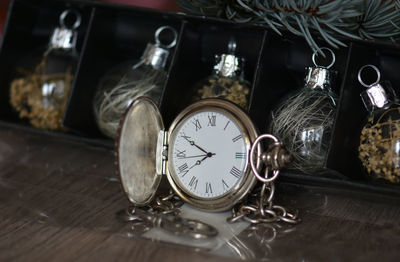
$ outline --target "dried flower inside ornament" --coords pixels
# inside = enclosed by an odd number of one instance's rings
[[[21,118],[28,118],[33,127],[42,129],[57,130],[61,130],[62,128],[61,124],[68,98],[67,94],[70,92],[72,86],[73,76],[71,73],[71,68],[64,73],[47,75],[43,73],[44,71],[46,59],[43,59],[42,63],[39,64],[33,73],[25,72],[23,73],[27,76],[12,80],[10,94],[10,104],[18,111]],[[51,106],[45,102],[46,100],[43,95],[44,84],[49,87],[53,87],[53,97],[56,102]]]
[[[77,62],[78,55],[75,48],[78,34],[76,30],[80,25],[81,21],[81,16],[76,10],[68,9],[63,12],[60,16],[60,26],[55,28],[51,36],[49,44],[47,49],[42,56],[41,60],[35,68],[31,71],[24,69],[19,70],[23,76],[12,81],[10,88],[10,104],[18,113],[20,117],[29,119],[32,126],[42,129],[55,130],[62,130],[62,121],[72,86],[74,68]],[[73,23],[69,25],[66,20],[70,21],[72,17]]]
[[[370,114],[367,123],[361,131],[359,151],[359,158],[362,164],[371,178],[382,179],[395,183],[400,183],[400,108],[397,100],[396,95],[389,82],[380,82],[380,73],[377,67],[370,65],[365,65],[359,71],[358,78],[361,84],[368,89],[360,94],[366,108]],[[377,72],[377,80],[371,84],[365,84],[362,79],[361,74],[366,68],[371,68]]]
[[[238,105],[244,109],[247,109],[248,105],[247,97],[249,96],[249,89],[239,81],[231,78],[226,78],[223,77],[214,79],[209,79],[204,85],[198,92],[202,99],[214,97],[222,97],[228,100],[233,102]]]
[[[244,65],[244,59],[236,56],[235,53],[236,47],[236,43],[234,39],[231,39],[228,45],[228,53],[215,56],[215,62],[212,74],[198,83],[195,89],[197,93],[194,100],[209,98],[222,98],[230,101],[236,104],[246,111],[248,106],[250,91],[250,83],[244,79],[244,73],[243,69]]]
[[[373,174],[378,178],[382,178],[393,183],[400,183],[400,108],[393,108],[386,111],[381,115],[376,124],[372,125],[368,124],[362,129],[361,133],[359,151],[359,157],[363,165],[367,170],[368,173]]]

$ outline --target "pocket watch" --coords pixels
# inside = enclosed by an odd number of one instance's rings
[[[180,198],[194,207],[201,210],[215,212],[228,210],[243,199],[252,189],[256,183],[257,179],[249,162],[251,146],[258,136],[257,129],[245,112],[232,103],[221,99],[207,99],[201,100],[187,107],[174,119],[169,129],[165,130],[161,115],[156,105],[150,98],[142,97],[135,100],[127,110],[120,126],[116,150],[116,160],[123,190],[131,202],[137,206],[144,206],[150,204],[160,190],[169,182],[170,187]],[[259,167],[261,147],[258,143],[255,152],[256,166]]]

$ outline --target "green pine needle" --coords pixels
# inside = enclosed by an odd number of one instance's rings
[[[343,36],[354,39],[363,39],[372,40],[379,39],[399,43],[400,39],[400,0],[384,1],[374,0],[261,0],[178,0],[178,3],[184,11],[192,14],[219,17],[228,19],[240,23],[253,23],[265,25],[269,27],[279,34],[281,34],[280,30],[284,28],[293,34],[303,36],[314,52],[320,49],[313,37],[313,34],[319,35],[324,39],[327,44],[335,48],[346,45],[337,36]]]

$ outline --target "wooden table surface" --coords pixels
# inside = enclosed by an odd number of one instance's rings
[[[229,256],[220,256],[203,249],[189,247],[146,239],[141,236],[141,231],[118,221],[114,215],[117,211],[127,206],[128,202],[122,193],[114,168],[112,151],[103,148],[95,147],[48,135],[31,133],[8,127],[0,127],[0,260],[5,261],[166,261],[232,261],[244,259],[251,259],[271,261],[400,261],[400,216],[399,199],[387,196],[333,189],[280,184],[278,192],[278,203],[298,208],[303,222],[296,226],[277,225],[246,229],[226,245],[232,251]]]

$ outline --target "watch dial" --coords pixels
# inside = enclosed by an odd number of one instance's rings
[[[201,198],[214,198],[223,196],[235,188],[235,187],[243,178],[247,164],[248,149],[246,145],[246,135],[239,126],[237,122],[230,114],[217,111],[211,111],[207,110],[196,113],[183,120],[174,130],[170,143],[170,157],[169,162],[173,171],[172,173],[174,181],[178,184],[181,189],[193,196]]]

